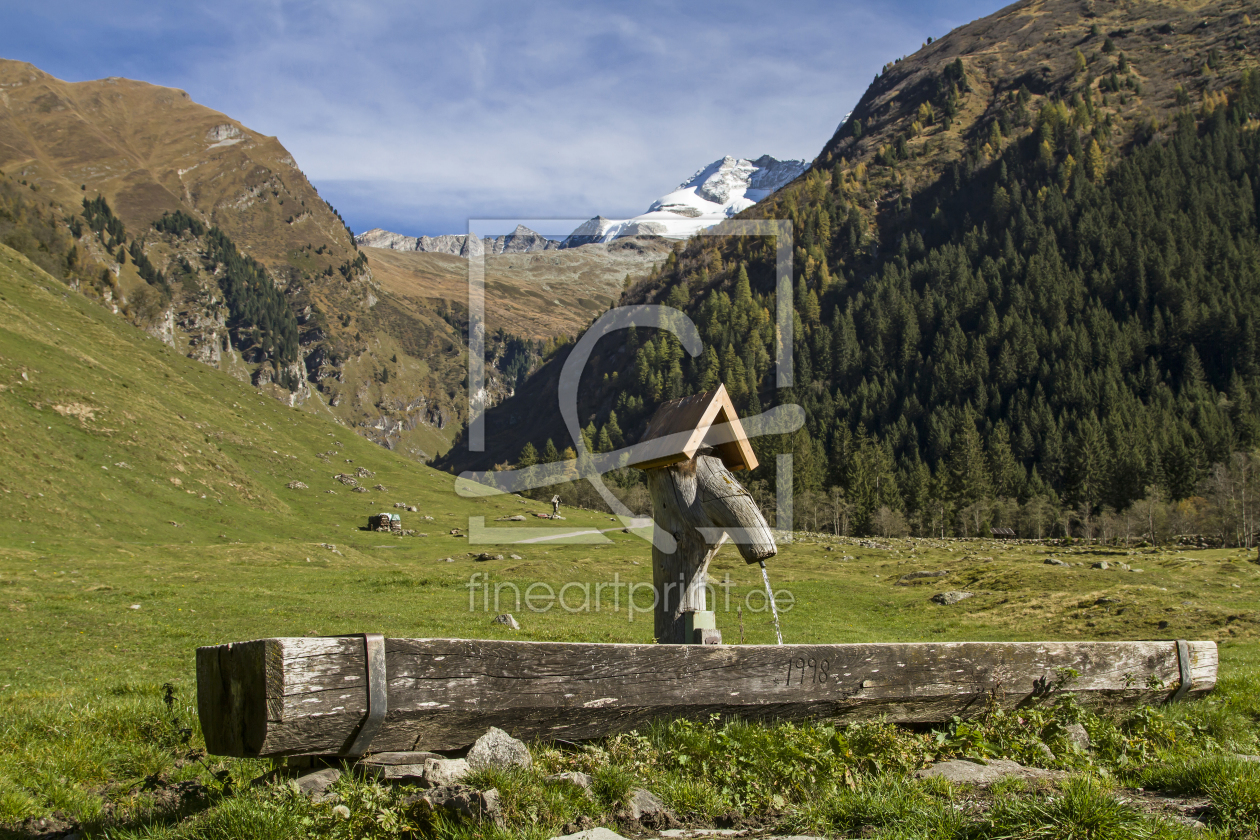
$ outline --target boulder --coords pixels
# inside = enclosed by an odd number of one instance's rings
[[[938,593],[931,598],[931,602],[941,605],[948,606],[956,604],[965,599],[973,597],[973,593],[962,591],[948,591],[950,592]]]
[[[497,789],[482,791],[461,784],[453,784],[434,788],[421,794],[403,798],[402,805],[407,808],[415,808],[428,813],[443,811],[455,815],[480,821],[488,821],[501,825],[503,819],[501,803]]]
[[[1092,564],[1091,568],[1096,569],[1103,570],[1107,570],[1110,568],[1110,564],[1106,561],[1099,561]]]
[[[1008,775],[1030,780],[1055,780],[1067,777],[1068,772],[1025,767],[1013,761],[1002,759],[991,760],[984,764],[965,760],[956,759],[934,764],[915,773],[917,778],[941,777],[953,783],[966,783],[980,785],[989,785]]]
[[[494,521],[526,521],[526,516],[518,514],[516,515],[507,516],[498,518]]]
[[[424,761],[424,783],[433,786],[443,786],[458,783],[472,771],[466,759],[431,758]]]
[[[604,827],[596,827],[574,833],[559,836],[552,840],[628,840],[625,837]]]
[[[322,795],[341,778],[341,771],[336,768],[325,768],[307,773],[297,778],[296,782],[300,792],[304,795],[311,797],[317,797]]]
[[[505,768],[514,766],[525,768],[532,766],[532,759],[526,745],[497,727],[492,727],[477,740],[467,754],[467,761],[472,769],[477,770],[493,767]]]
[[[1065,567],[1069,567],[1071,564],[1058,559],[1053,557],[1049,557],[1045,559],[1044,564],[1048,565]]]
[[[1069,742],[1077,746],[1083,751],[1088,751],[1091,747],[1092,743],[1090,737],[1082,724],[1075,723],[1065,727],[1065,736]]]
[[[516,619],[510,614],[502,614],[495,617],[491,622],[503,625],[512,630],[520,630],[521,628]]]
[[[642,788],[636,788],[631,791],[627,805],[628,813],[631,819],[640,821],[667,816],[672,816],[662,801],[652,793]]]

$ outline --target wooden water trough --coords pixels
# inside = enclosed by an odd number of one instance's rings
[[[901,724],[935,723],[980,712],[992,701],[1007,709],[1048,701],[1067,691],[1085,705],[1127,706],[1202,695],[1216,685],[1216,643],[1177,641],[782,645],[723,646],[706,598],[708,564],[729,538],[746,561],[762,563],[777,553],[775,534],[733,472],[756,468],[757,460],[724,387],[664,404],[651,419],[636,466],[644,470],[653,502],[654,635],[658,644],[601,644],[445,639],[388,639],[376,634],[317,638],[275,638],[202,648],[197,651],[198,706],[208,751],[227,756],[358,756],[371,752],[458,749],[469,745],[493,725],[523,739],[583,740],[629,730],[662,716],[706,720],[711,714],[752,719],[855,721],[880,716]]]
[[[208,751],[225,756],[357,756],[366,751],[448,750],[467,746],[493,725],[521,738],[582,740],[640,727],[657,716],[705,720],[712,714],[753,719],[794,720],[820,718],[849,722],[885,715],[896,723],[931,723],[980,713],[991,698],[1006,709],[1048,701],[1067,691],[1084,705],[1121,707],[1200,696],[1214,688],[1217,669],[1216,643],[1173,641],[789,645],[603,644],[359,637],[275,638],[198,649],[197,655],[198,706]],[[1079,674],[1063,685],[1068,668]]]

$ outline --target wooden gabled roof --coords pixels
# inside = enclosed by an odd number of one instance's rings
[[[631,466],[641,469],[657,468],[692,459],[703,446],[711,446],[727,468],[733,471],[754,469],[758,462],[724,384],[713,391],[681,398],[662,404],[651,419],[640,445],[645,451]]]

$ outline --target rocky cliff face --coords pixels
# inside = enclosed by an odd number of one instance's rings
[[[512,253],[527,253],[560,248],[560,243],[545,237],[520,224],[513,233],[504,236],[483,238],[467,235],[451,235],[411,237],[377,228],[355,236],[355,241],[360,247],[380,248],[393,250],[448,254],[463,257]]]

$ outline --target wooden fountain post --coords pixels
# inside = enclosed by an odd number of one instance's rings
[[[643,441],[657,443],[648,456],[632,465],[644,470],[652,501],[655,527],[670,533],[677,547],[668,553],[653,543],[653,573],[656,596],[654,635],[659,644],[720,644],[721,638],[707,603],[708,566],[731,532],[741,556],[749,563],[760,562],[778,553],[773,534],[748,491],[735,478],[731,470],[752,470],[758,463],[723,385],[715,391],[662,404],[650,422]]]

